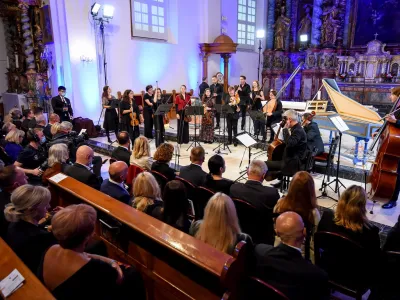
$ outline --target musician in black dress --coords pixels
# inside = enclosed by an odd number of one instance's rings
[[[153,132],[152,134],[153,128],[153,123],[154,109],[153,111],[154,105],[154,100],[153,89],[152,85],[148,85],[147,87],[146,85],[146,93],[143,98],[144,102],[143,112],[144,118],[144,136],[148,138],[149,139],[153,139]]]
[[[180,93],[176,96],[175,102],[177,114],[178,132],[177,130],[178,138],[178,144],[182,144],[182,143],[186,144],[189,143],[189,125],[187,121],[185,121],[185,108],[189,106],[191,106],[191,98],[190,94],[186,93],[186,86],[182,85],[180,89]]]
[[[204,116],[203,114],[201,125],[199,139],[205,143],[210,144],[213,142],[214,138],[214,125],[213,127],[214,119],[214,118],[215,97],[213,97],[212,98],[210,89],[206,89],[202,99],[202,103],[204,108]]]
[[[139,124],[143,122],[143,117],[140,113],[139,108],[134,99],[134,95],[133,91],[128,89],[124,92],[122,100],[120,103],[121,128],[121,131],[127,131],[129,134],[133,146],[135,140],[140,134],[139,128]],[[134,119],[133,121],[134,125],[132,127],[132,118]]]
[[[227,123],[228,137],[228,144],[231,145],[234,138],[234,144],[235,148],[237,146],[237,142],[236,138],[237,134],[237,128],[239,116],[240,108],[238,104],[239,104],[235,96],[235,91],[234,87],[229,87],[228,90],[228,94],[225,99],[225,104],[227,104],[232,107],[233,113],[234,114],[227,114],[226,119]]]
[[[58,96],[52,98],[51,103],[54,113],[58,114],[61,122],[66,121],[71,122],[73,115],[73,111],[71,105],[71,103],[69,99],[65,97],[66,92],[66,88],[63,86],[59,86],[58,89]]]
[[[154,116],[154,124],[156,137],[155,138],[156,147],[157,147],[161,144],[164,143],[165,132],[164,121],[164,116],[160,115],[156,116],[155,114]],[[156,112],[159,106],[163,104],[167,104],[168,100],[163,94],[162,96],[162,92],[160,88],[157,88],[154,94],[154,100],[153,98],[154,106],[154,111]]]
[[[108,86],[103,87],[102,100],[103,109],[105,109],[105,113],[104,117],[103,128],[105,129],[109,144],[110,143],[112,143],[109,131],[111,130],[115,130],[115,134],[116,138],[118,134],[119,119],[118,115],[117,110],[118,105],[117,100],[114,96],[111,95],[111,88]]]
[[[239,93],[240,101],[239,105],[240,107],[242,120],[241,121],[241,130],[245,130],[246,116],[247,107],[249,104],[251,100],[250,96],[251,90],[250,86],[246,83],[246,76],[242,75],[240,77],[240,84],[237,90],[238,95]]]
[[[253,81],[251,95],[252,102],[251,103],[251,110],[254,111],[259,111],[261,112],[263,107],[261,101],[264,101],[264,94],[262,90],[261,92],[260,86],[258,81],[256,80],[257,81]],[[254,120],[254,134],[258,137],[261,133],[262,140],[265,141],[265,128],[266,126],[265,121],[258,120]]]
[[[215,101],[215,104],[222,104],[223,87],[222,85],[218,83],[218,80],[216,76],[213,76],[212,79],[212,85],[210,86],[211,96],[214,97]],[[216,112],[215,114],[216,118],[216,125],[215,129],[219,129],[220,125],[220,113]]]

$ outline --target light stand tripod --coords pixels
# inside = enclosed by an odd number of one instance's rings
[[[202,106],[191,106],[186,109],[187,110],[186,114],[194,116],[195,120],[195,129],[194,140],[189,146],[186,151],[187,151],[192,147],[198,147],[196,146],[202,147],[200,143],[197,140],[197,117],[198,115],[203,116],[204,114],[204,107]]]
[[[216,111],[221,115],[219,116],[224,118],[224,126],[223,133],[224,131],[222,143],[220,141],[217,147],[213,149],[213,151],[217,150],[216,153],[217,154],[225,154],[227,155],[228,153],[221,152],[221,148],[223,145],[223,150],[228,149],[231,154],[231,149],[230,151],[229,146],[225,146],[225,142],[226,134],[225,136],[226,122],[226,114],[224,110],[225,105],[224,107],[222,104],[216,104]],[[221,129],[220,125],[219,128],[219,138],[221,138],[221,133],[220,135]],[[232,108],[231,111],[233,114]],[[228,107],[230,108],[229,104]],[[225,119],[224,117],[225,115]]]

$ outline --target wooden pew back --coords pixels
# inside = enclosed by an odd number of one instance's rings
[[[85,203],[94,207],[98,214],[98,221],[96,225],[96,236],[104,241],[108,248],[109,256],[122,262],[135,266],[141,273],[146,283],[148,299],[220,299],[224,296],[226,300],[234,295],[240,279],[244,274],[245,243],[238,244],[234,256],[223,253],[204,243],[154,218],[131,207],[85,185],[72,178],[68,177],[59,183],[49,180],[53,201],[64,207],[73,204]]]

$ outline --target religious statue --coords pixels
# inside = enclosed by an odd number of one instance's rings
[[[286,35],[287,35],[290,28],[291,20],[285,16],[285,8],[283,5],[281,8],[281,14],[278,18],[276,22],[273,26],[275,30],[274,35],[274,50],[285,50],[285,41]]]
[[[340,26],[339,14],[340,14],[339,4],[339,0],[335,0],[333,6],[325,6],[322,15],[323,22],[322,24],[321,31],[322,45],[325,47],[334,47],[337,39],[337,32]]]
[[[299,25],[298,34],[299,36],[303,35],[307,35],[308,39],[309,42],[310,38],[310,37],[312,25],[312,21],[310,5],[306,5],[304,6],[305,10],[305,16],[300,20]]]

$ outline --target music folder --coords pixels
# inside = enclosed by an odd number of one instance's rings
[[[153,114],[157,116],[159,115],[163,115],[167,114],[170,110],[172,106],[172,104],[163,104],[159,105],[155,113]]]

